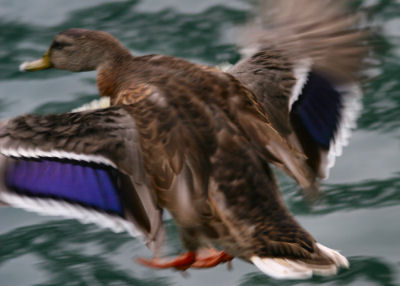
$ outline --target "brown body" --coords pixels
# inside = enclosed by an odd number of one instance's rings
[[[281,139],[275,131],[269,128],[269,123],[250,91],[229,74],[180,59],[166,56],[152,55],[141,57],[133,57],[116,66],[114,61],[109,65],[98,67],[98,77],[99,89],[104,96],[110,96],[112,105],[129,105],[129,109],[139,132],[145,167],[151,179],[160,206],[169,210],[182,231],[182,236],[186,247],[193,251],[202,245],[216,243],[233,255],[248,258],[254,253],[254,247],[259,244],[258,249],[262,255],[282,251],[282,255],[286,255],[284,248],[274,250],[282,242],[302,241],[298,248],[293,250],[289,243],[287,248],[289,252],[302,253],[301,247],[313,251],[315,247],[313,239],[299,227],[284,207],[277,192],[277,186],[273,175],[264,159],[268,156],[275,161],[280,162],[258,143]],[[265,130],[272,134],[262,134],[262,138],[255,137],[240,120],[242,113],[266,126]],[[294,231],[283,238],[279,224],[288,227],[288,222]],[[269,212],[279,214],[277,218],[269,216]],[[255,210],[252,205],[255,201],[259,205]],[[271,240],[271,245],[265,245],[265,240]]]

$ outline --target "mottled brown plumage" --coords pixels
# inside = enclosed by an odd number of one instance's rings
[[[97,70],[97,83],[101,96],[110,96],[112,107],[102,110],[68,114],[41,116],[28,115],[5,122],[0,126],[0,148],[29,149],[38,146],[45,151],[60,150],[77,153],[103,156],[112,162],[123,175],[121,182],[124,204],[128,205],[130,220],[141,229],[155,253],[163,237],[161,214],[163,208],[170,211],[180,231],[184,246],[190,251],[215,245],[225,250],[228,254],[252,261],[261,269],[258,257],[282,265],[291,265],[289,277],[307,277],[314,273],[331,274],[340,266],[347,266],[347,261],[337,253],[317,244],[313,237],[299,225],[286,208],[281,198],[276,181],[269,164],[274,164],[296,179],[304,189],[316,190],[317,166],[308,163],[298,138],[293,137],[293,125],[290,121],[288,101],[296,80],[293,70],[295,64],[285,45],[281,51],[277,45],[264,45],[254,54],[240,63],[228,73],[173,57],[160,55],[134,56],[110,35],[104,32],[81,29],[71,29],[57,35],[39,68],[51,67],[74,71]],[[38,69],[27,64],[24,69]]]

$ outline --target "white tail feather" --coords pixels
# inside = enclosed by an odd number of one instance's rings
[[[312,264],[299,260],[295,260],[283,258],[263,258],[256,256],[252,256],[250,259],[252,263],[256,266],[264,273],[276,279],[306,279],[312,277],[312,275],[328,276],[335,275],[339,267],[349,268],[349,261],[337,251],[329,248],[321,244],[317,243],[317,246],[321,252],[333,260],[333,264],[325,265]]]
[[[276,279],[306,279],[312,277],[312,270],[305,268],[293,266],[293,265],[287,262],[287,259],[267,258],[261,258],[257,256],[252,256],[250,260],[264,273]]]
[[[336,266],[345,268],[349,268],[350,265],[347,259],[336,250],[331,249],[319,243],[316,243],[318,248],[320,249],[320,251],[330,258],[335,262]]]

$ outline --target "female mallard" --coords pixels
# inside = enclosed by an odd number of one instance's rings
[[[304,190],[317,190],[317,178],[323,176],[326,156],[338,142],[337,137],[350,125],[342,126],[341,122],[347,118],[345,101],[354,97],[345,85],[352,81],[356,66],[355,61],[335,61],[330,65],[335,56],[331,48],[337,44],[337,53],[346,59],[361,58],[362,50],[356,46],[362,34],[350,28],[351,21],[334,6],[323,7],[315,1],[304,0],[321,9],[314,9],[315,23],[307,16],[294,18],[288,13],[283,16],[300,22],[295,25],[282,26],[282,33],[272,42],[262,38],[257,52],[237,65],[228,73],[173,57],[159,55],[133,56],[114,38],[105,32],[80,29],[71,29],[56,35],[47,53],[39,60],[21,65],[23,70],[54,68],[76,71],[97,70],[97,82],[100,94],[111,98],[111,107],[98,110],[46,116],[26,115],[0,123],[0,199],[7,204],[50,214],[63,215],[101,224],[116,231],[127,230],[134,235],[143,234],[151,250],[157,255],[164,233],[161,216],[164,207],[171,213],[180,231],[183,243],[188,252],[174,259],[140,259],[140,263],[159,268],[173,267],[182,270],[192,267],[210,267],[237,257],[253,262],[261,271],[276,278],[307,278],[313,274],[328,275],[336,273],[338,267],[348,267],[347,259],[335,251],[317,243],[311,235],[299,225],[285,207],[269,163],[276,165],[294,177]],[[296,34],[296,41],[290,37],[297,29],[304,32]],[[301,25],[302,21],[311,29],[305,32]],[[307,53],[303,45],[314,46]],[[198,256],[200,248],[210,249]],[[318,15],[330,12],[328,19]],[[211,250],[213,245],[225,251]]]

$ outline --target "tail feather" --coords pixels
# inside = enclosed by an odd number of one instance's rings
[[[311,270],[313,274],[323,276],[329,276],[337,274],[337,267],[335,264],[325,265],[321,265],[306,263],[302,261],[299,261],[287,260],[287,264],[288,263],[295,267],[303,267],[304,269]]]
[[[276,279],[306,279],[311,277],[313,273],[312,270],[306,268],[294,266],[287,262],[287,259],[265,258],[261,258],[257,256],[253,256],[250,260],[264,273]]]
[[[305,261],[301,259],[278,258],[268,257],[263,258],[255,255],[250,258],[250,261],[264,273],[276,279],[306,279],[312,277],[313,275],[326,276],[335,275],[339,268],[349,268],[349,261],[337,251],[329,248],[321,244],[317,243],[317,246],[320,252],[331,260],[331,263],[327,264],[318,264],[318,262],[313,263],[313,261]]]
[[[336,265],[345,268],[349,268],[349,263],[347,259],[337,251],[329,248],[319,243],[317,243],[317,246],[323,254],[324,254],[334,261]]]

